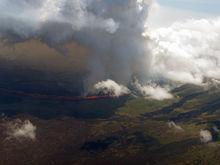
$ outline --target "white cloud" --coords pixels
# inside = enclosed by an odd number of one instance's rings
[[[97,93],[102,92],[104,94],[109,94],[115,97],[117,97],[125,95],[130,94],[130,90],[126,87],[120,84],[118,84],[114,81],[109,79],[108,80],[99,82],[96,85],[95,83],[94,87]]]
[[[7,133],[10,139],[11,138],[22,139],[24,138],[34,140],[36,139],[36,128],[37,130],[36,126],[33,125],[29,120],[25,120],[24,122],[18,119],[17,120],[9,122],[6,125],[7,129]]]
[[[211,141],[212,141],[212,135],[210,131],[206,130],[200,130],[200,138],[201,142],[206,143],[207,143]]]
[[[204,19],[196,20],[192,19],[184,22],[176,22],[169,27],[165,28],[160,28],[149,32],[149,35],[152,41],[152,53],[151,70],[152,74],[168,79],[172,81],[183,83],[189,83],[201,85],[203,82],[204,78],[216,79],[220,79],[220,49],[219,45],[220,39],[220,17],[215,19]]]
[[[133,85],[137,91],[139,93],[143,96],[147,98],[149,98],[157,100],[171,99],[173,98],[172,94],[170,94],[168,89],[164,88],[161,87],[155,84],[144,85],[144,86],[140,84],[138,80],[135,80],[133,83]]]
[[[169,128],[173,128],[179,131],[184,131],[184,129],[180,126],[175,123],[175,122],[172,121],[167,123]]]

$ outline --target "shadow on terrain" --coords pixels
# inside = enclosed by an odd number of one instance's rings
[[[128,97],[114,98],[95,100],[70,101],[47,100],[40,100],[32,98],[13,95],[8,93],[0,93],[0,114],[3,114],[9,117],[12,117],[21,114],[27,114],[43,119],[48,119],[61,117],[65,116],[69,116],[71,117],[88,119],[93,118],[108,118],[112,116],[116,110],[124,104]]]

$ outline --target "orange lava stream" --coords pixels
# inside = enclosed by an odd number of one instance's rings
[[[92,95],[94,96],[64,96],[48,95],[32,93],[26,93],[22,91],[8,90],[9,89],[0,88],[0,92],[10,93],[11,94],[27,97],[29,97],[40,100],[47,100],[64,101],[79,101],[90,100],[94,100],[107,99],[112,98],[112,96],[106,95],[98,96]]]

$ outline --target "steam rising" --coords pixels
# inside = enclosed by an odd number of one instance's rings
[[[176,129],[174,130],[180,131],[184,131],[184,129],[180,126],[175,123],[175,122],[172,121],[167,123],[169,128]]]
[[[140,84],[138,80],[135,80],[133,84],[133,85],[137,92],[141,94],[143,96],[147,98],[149,98],[157,100],[171,99],[173,98],[172,94],[170,94],[168,89],[164,88],[161,87],[155,84],[150,83],[150,84],[144,86]]]
[[[24,138],[34,140],[36,139],[36,126],[34,126],[29,120],[25,120],[23,123],[22,121],[18,119],[19,120],[12,121],[8,123],[7,123],[6,127],[7,125],[7,133],[10,139],[11,138],[21,139]]]
[[[211,140],[212,142],[212,135],[210,131],[206,130],[201,130],[200,133],[200,138],[201,142],[206,143],[210,142]]]
[[[94,89],[95,87],[96,92],[110,95],[116,97],[122,96],[125,95],[130,94],[130,90],[126,87],[122,85],[118,84],[112,80],[105,80],[107,81],[102,81],[96,84],[95,83]]]

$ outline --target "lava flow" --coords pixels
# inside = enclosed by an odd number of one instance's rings
[[[93,100],[108,99],[113,98],[112,96],[108,95],[99,95],[101,96],[96,95],[80,96],[63,96],[49,95],[41,94],[31,93],[27,93],[22,91],[10,90],[2,88],[0,88],[1,93],[2,92],[9,93],[15,95],[26,97],[30,97],[34,99],[43,100],[47,100],[64,101],[80,101]]]

